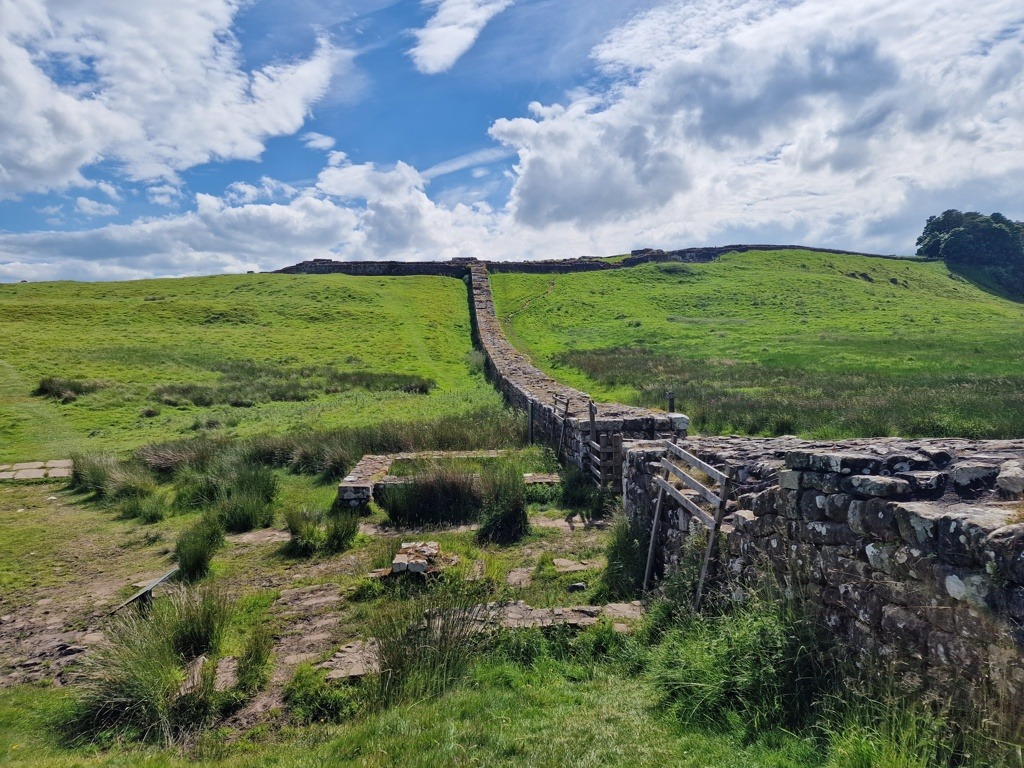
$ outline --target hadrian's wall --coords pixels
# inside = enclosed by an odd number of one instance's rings
[[[533,414],[535,438],[557,447],[561,442],[564,459],[584,470],[591,469],[589,442],[605,442],[610,446],[620,446],[623,439],[651,439],[659,437],[685,436],[689,421],[687,416],[616,404],[597,404],[592,433],[588,394],[558,382],[533,366],[526,357],[507,341],[497,320],[486,266],[478,262],[471,267],[471,295],[474,330],[486,358],[487,371],[497,387],[511,404]],[[621,466],[621,452],[616,448],[613,461]]]
[[[713,465],[732,468],[738,494],[720,540],[721,575],[742,585],[771,574],[819,612],[825,623],[859,660],[890,663],[906,683],[946,693],[984,690],[974,682],[990,681],[996,692],[1016,698],[1024,692],[1024,528],[1024,441],[907,440],[885,439],[821,443],[792,439],[701,438],[685,440],[685,448]],[[653,479],[665,451],[657,442],[627,445],[623,484],[626,512],[650,525],[657,492]],[[693,526],[701,526],[667,496],[657,536],[658,573],[670,572],[677,566],[683,541]]]

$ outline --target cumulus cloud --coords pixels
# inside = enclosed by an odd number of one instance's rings
[[[0,93],[8,94],[0,118],[0,197],[72,186],[88,186],[81,169],[103,160],[117,164],[131,180],[175,179],[177,172],[213,160],[259,158],[267,138],[294,133],[302,126],[312,104],[326,92],[339,62],[349,61],[324,37],[309,58],[244,71],[239,43],[232,32],[232,22],[242,3],[238,0],[152,0],[143,4],[128,0],[68,0],[57,5],[35,0],[9,1],[2,3],[4,23],[0,32]]]
[[[336,142],[332,137],[316,132],[307,132],[301,138],[305,146],[310,149],[327,151],[333,149]]]
[[[113,216],[118,214],[118,210],[114,205],[99,202],[82,196],[76,198],[76,210],[85,215],[91,217],[101,216],[106,217]]]
[[[426,0],[423,5],[436,6],[436,10],[423,29],[415,30],[416,44],[409,53],[418,71],[424,74],[437,74],[449,70],[473,46],[483,29],[493,17],[512,5],[516,0]]]
[[[720,0],[710,3],[671,2],[638,16],[597,46],[593,57],[610,84],[571,96],[565,105],[533,105],[531,117],[495,121],[490,134],[519,153],[509,208],[517,223],[531,227],[571,226],[582,229],[620,219],[620,230],[659,244],[705,240],[720,232],[756,229],[851,247],[877,245],[909,251],[908,231],[922,226],[916,219],[888,237],[868,234],[879,219],[891,217],[917,190],[948,190],[983,178],[1003,186],[1007,198],[1020,195],[1020,182],[1013,179],[1024,169],[1024,48],[1019,6],[1010,0],[994,0],[982,14],[953,0],[921,6],[910,1],[870,0],[853,5]]]

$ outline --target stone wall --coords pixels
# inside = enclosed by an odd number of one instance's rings
[[[481,349],[485,352],[487,372],[509,403],[525,411],[533,413],[535,439],[557,446],[562,441],[564,459],[585,470],[590,469],[589,440],[599,441],[603,435],[610,444],[619,439],[651,439],[661,436],[684,436],[690,420],[684,415],[615,404],[598,403],[592,434],[589,409],[590,397],[585,393],[560,383],[533,366],[525,355],[513,347],[504,336],[494,310],[493,298],[485,264],[477,263],[471,267],[471,295],[474,330]]]
[[[1024,691],[1024,504],[1024,441],[906,440],[886,439],[828,443],[781,439],[703,438],[685,441],[685,448],[711,464],[731,468],[738,490],[720,540],[721,574],[747,584],[770,574],[817,610],[829,628],[862,661],[890,662],[907,682],[947,693],[966,680],[991,681],[997,693],[1017,697]],[[627,513],[650,522],[657,493],[651,481],[664,452],[655,442],[627,445],[623,485]],[[678,564],[680,546],[695,521],[668,498],[658,533],[658,573],[671,572]]]

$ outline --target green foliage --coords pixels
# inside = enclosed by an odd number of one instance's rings
[[[607,566],[602,575],[602,584],[609,600],[633,600],[642,594],[647,557],[647,545],[650,533],[646,526],[637,518],[631,519],[621,513],[615,517],[611,527],[611,538],[606,548]]]
[[[977,268],[980,272],[970,274],[979,274],[985,282],[1003,292],[1024,297],[1024,222],[1015,222],[998,213],[987,216],[977,212],[963,212],[951,209],[938,216],[929,216],[922,234],[917,241],[919,255],[944,260],[951,269]]]
[[[74,402],[78,397],[95,392],[109,384],[99,381],[90,381],[48,376],[41,379],[33,395],[52,398],[62,403]]]
[[[238,657],[237,674],[237,688],[245,694],[252,694],[263,688],[270,679],[272,668],[272,651],[274,643],[274,636],[270,629],[262,622],[254,627],[247,639],[242,652]]]
[[[424,474],[405,483],[386,485],[379,501],[392,524],[406,527],[463,523],[474,520],[480,511],[482,500],[475,475],[455,471],[442,467],[436,467]]]
[[[650,655],[649,672],[665,703],[683,722],[712,728],[739,725],[752,735],[778,728],[796,729],[808,723],[822,697],[834,685],[835,671],[819,625],[788,602],[759,599],[755,594],[745,603],[734,604],[731,611],[717,615],[691,615],[666,632]]]
[[[344,508],[326,512],[304,508],[293,508],[286,511],[285,520],[291,537],[289,548],[292,553],[302,556],[310,556],[323,553],[335,554],[349,549],[359,529],[359,518],[357,512]]]
[[[510,339],[547,373],[602,400],[666,408],[665,390],[675,390],[677,409],[692,417],[692,430],[705,433],[789,434],[826,439],[887,435],[1007,438],[1024,436],[1024,404],[1018,394],[1024,386],[1024,363],[1019,342],[1024,332],[1024,307],[985,292],[954,275],[943,264],[795,251],[731,253],[709,264],[687,264],[693,276],[667,275],[653,265],[569,275],[494,274],[492,280],[497,312]],[[640,329],[627,325],[632,318],[643,321]]]
[[[213,554],[222,546],[224,539],[224,530],[221,522],[216,516],[204,515],[195,525],[181,533],[175,547],[175,558],[178,564],[180,575],[186,582],[202,578],[208,573]]]
[[[437,697],[466,675],[483,642],[483,636],[479,630],[478,618],[482,615],[481,594],[458,583],[450,584],[443,582],[422,597],[385,606],[374,616],[370,634],[377,639],[380,669],[369,695],[378,707],[387,707],[398,703]]]
[[[488,467],[481,476],[481,505],[480,526],[476,535],[477,541],[484,543],[510,544],[521,539],[529,533],[529,521],[526,510],[527,498],[522,468],[517,462],[501,462]]]
[[[295,719],[303,723],[328,722],[340,722],[352,717],[359,709],[358,690],[352,686],[341,684],[331,684],[325,679],[326,671],[315,669],[310,663],[302,663],[296,669],[292,679],[284,688],[284,699]]]
[[[152,494],[156,487],[156,480],[144,465],[133,462],[121,462],[112,456],[100,455],[76,455],[72,457],[73,464],[70,484],[73,489],[93,493],[95,498],[113,501],[144,497]]]
[[[180,592],[156,601],[148,618],[135,611],[118,617],[106,631],[107,641],[93,650],[75,673],[77,702],[65,726],[75,740],[92,740],[111,736],[161,741],[170,744],[209,723],[215,712],[214,678],[221,639],[229,614],[229,605],[220,593],[203,590],[192,592]],[[189,674],[189,663],[199,666],[193,678]],[[204,661],[200,660],[201,654],[210,656]]]
[[[0,443],[0,463],[67,456],[76,451],[123,453],[141,445],[181,438],[196,424],[222,424],[218,429],[240,438],[366,428],[413,410],[410,420],[428,422],[447,417],[459,418],[483,409],[501,411],[501,396],[466,366],[466,354],[472,349],[466,287],[460,280],[436,277],[369,278],[338,275],[226,275],[175,280],[86,283],[55,282],[0,285],[0,356],[6,366],[0,374],[0,423],[10,424]],[[56,374],[71,382],[106,382],[110,384],[63,406],[52,398],[30,396],[42,378]],[[140,417],[141,410],[160,405],[160,415]],[[177,403],[163,406],[153,396]],[[73,388],[57,386],[56,395]],[[192,405],[192,397],[209,405]]]

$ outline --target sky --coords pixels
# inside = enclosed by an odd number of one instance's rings
[[[927,217],[952,207],[1024,219],[1024,7],[1019,0],[857,0],[614,0],[0,0],[0,280],[104,280],[271,270],[312,258],[430,260],[464,256],[508,260],[610,255],[644,247],[671,248],[735,243],[794,243],[881,253],[910,254]]]

